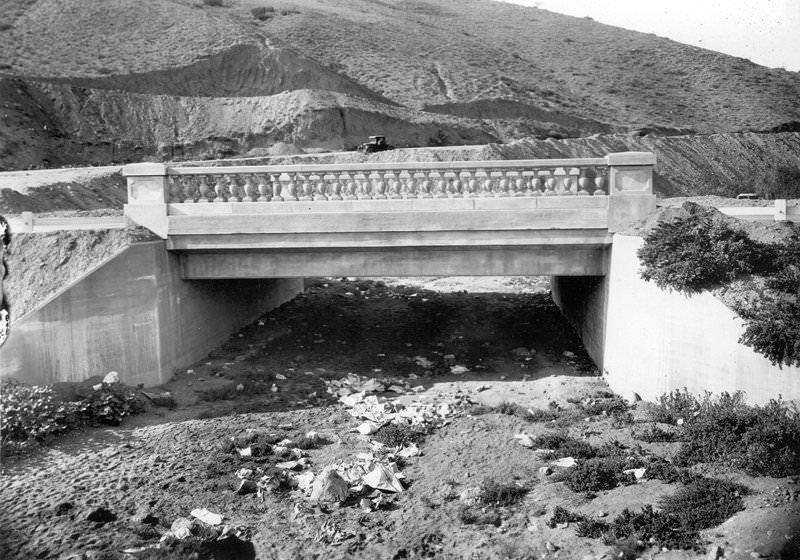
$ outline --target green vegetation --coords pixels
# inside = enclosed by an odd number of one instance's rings
[[[146,406],[137,392],[120,383],[102,383],[101,387],[74,401],[65,400],[58,395],[50,385],[38,386],[9,381],[4,381],[0,390],[0,415],[3,419],[0,431],[0,444],[3,456],[17,455],[37,445],[46,444],[60,434],[81,426],[110,425],[119,425],[125,416],[142,412]]]
[[[689,214],[659,224],[646,236],[644,244],[637,253],[643,267],[641,278],[654,281],[660,288],[670,288],[689,293],[711,288],[717,285],[730,282],[745,273],[766,277],[767,289],[758,291],[749,303],[738,303],[735,310],[746,322],[745,331],[740,340],[778,365],[800,365],[800,231],[796,231],[790,238],[780,243],[768,244],[753,241],[742,231],[715,215],[715,211],[694,205],[688,208]]]

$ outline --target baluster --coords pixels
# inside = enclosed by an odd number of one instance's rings
[[[257,202],[268,202],[271,197],[271,187],[269,182],[262,173],[256,176],[257,182],[257,188],[258,195]]]
[[[606,188],[606,184],[607,180],[606,176],[598,174],[594,179],[594,183],[596,187],[592,194],[594,196],[603,196],[607,194]]]
[[[480,170],[475,174],[478,179],[479,185],[477,196],[483,198],[492,196],[493,184],[492,178],[485,170]]]
[[[311,185],[311,198],[315,201],[324,201],[328,199],[327,192],[327,184],[322,175],[312,174],[309,178]]]
[[[445,172],[445,178],[447,185],[446,190],[448,198],[460,198],[463,196],[462,191],[462,184],[458,173],[452,172]]]
[[[388,185],[384,178],[380,173],[378,176],[377,183],[374,184],[375,193],[374,197],[382,199],[387,199],[387,193]]]
[[[543,174],[544,184],[545,189],[543,193],[546,196],[553,196],[557,194],[555,190],[556,185],[557,181],[554,175],[552,170],[548,169],[541,172],[539,172]]]
[[[285,201],[284,195],[286,195],[286,186],[288,182],[288,176],[283,173],[275,175],[271,175],[271,182],[273,186],[273,192],[272,201],[282,202]]]
[[[580,171],[578,168],[570,168],[568,172],[568,179],[565,179],[565,187],[568,192],[565,194],[577,195],[579,187],[578,182]]]
[[[508,197],[508,181],[503,172],[494,172],[491,174],[493,178],[494,189],[493,196],[498,197]]]
[[[467,177],[465,187],[463,195],[466,198],[472,198],[476,196],[478,192],[479,186],[479,182],[476,178],[473,171],[466,171]]]
[[[591,194],[590,189],[593,183],[593,170],[585,168],[580,170],[580,176],[577,181],[578,189],[577,194],[583,196]]]
[[[530,195],[528,191],[528,181],[525,176],[523,171],[518,171],[520,172],[515,172],[515,176],[513,180],[513,196],[518,197],[526,197]]]
[[[331,174],[329,175],[325,175],[325,179],[329,180],[328,197],[331,200],[342,200],[342,185],[339,179],[338,174]]]
[[[198,178],[199,185],[198,186],[199,195],[198,202],[201,203],[206,203],[210,202],[209,198],[213,198],[211,195],[211,190],[208,184],[206,175],[200,175]]]
[[[419,187],[417,191],[417,198],[431,198],[431,191],[432,187],[430,178],[428,176],[428,171],[422,171],[418,174],[420,179],[416,182]]]
[[[216,182],[214,188],[215,195],[214,202],[220,203],[222,202],[226,202],[227,194],[225,185],[223,181],[224,175],[217,175]]]
[[[538,185],[535,184],[535,172],[531,171],[524,171],[522,174],[525,185],[525,196],[538,196],[540,193],[538,189]]]
[[[413,199],[417,197],[417,182],[416,178],[413,173],[404,171],[400,174],[403,179],[403,187],[402,192],[403,198],[409,199]]]
[[[311,201],[312,199],[311,185],[308,178],[307,174],[295,174],[295,177],[300,179],[297,179],[297,189],[298,187],[297,196],[298,200],[303,201]]]
[[[394,172],[388,172],[384,175],[384,179],[387,185],[387,199],[397,199],[401,198],[400,189],[401,191],[401,186]]]
[[[355,193],[355,183],[349,173],[342,173],[341,178],[343,187],[342,199],[347,200],[352,200],[356,198]]]
[[[227,202],[240,202],[241,200],[239,193],[239,187],[238,180],[236,175],[230,174],[232,175],[226,175],[227,181]]]
[[[245,181],[243,189],[245,195],[244,200],[246,202],[255,202],[258,197],[258,191],[256,186],[253,181],[253,177],[250,173],[245,176]]]

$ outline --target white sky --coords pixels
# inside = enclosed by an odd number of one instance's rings
[[[501,0],[529,6],[535,6],[551,11],[579,17],[588,16],[599,22],[669,38],[676,41],[748,59],[760,65],[775,68],[781,67],[794,72],[800,71],[800,0]]]

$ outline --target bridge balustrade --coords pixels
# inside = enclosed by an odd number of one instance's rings
[[[169,203],[318,201],[339,200],[382,200],[448,198],[489,198],[590,195],[602,196],[607,194],[608,168],[605,158],[576,160],[553,160],[409,163],[380,164],[230,167],[167,168]]]

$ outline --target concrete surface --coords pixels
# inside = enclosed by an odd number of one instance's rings
[[[168,381],[174,368],[183,367],[202,357],[236,331],[270,309],[289,299],[302,290],[302,279],[247,280],[194,282],[181,280],[178,256],[167,252],[163,241],[133,244],[95,270],[66,288],[37,310],[15,323],[0,355],[0,375],[39,384],[61,381],[80,381],[92,375],[102,375],[112,370],[118,371],[122,381],[130,385],[141,383],[149,387]]]

